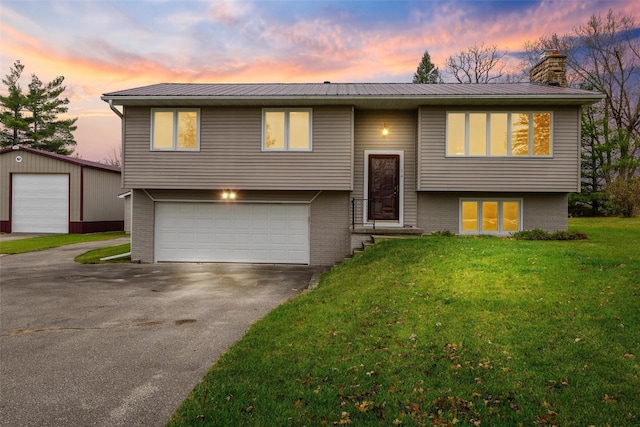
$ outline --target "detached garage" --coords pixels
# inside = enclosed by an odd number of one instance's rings
[[[21,147],[0,150],[0,232],[50,233],[81,233],[124,230],[124,201],[117,196],[121,191],[121,168],[29,148]]]

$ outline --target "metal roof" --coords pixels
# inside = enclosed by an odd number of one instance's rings
[[[424,84],[402,83],[304,83],[282,84],[213,84],[191,83],[161,83],[147,86],[107,93],[102,96],[103,100],[111,102],[115,105],[154,105],[158,106],[171,105],[246,105],[266,106],[297,105],[351,105],[364,108],[415,108],[420,105],[521,104],[547,104],[578,105],[594,103],[605,97],[600,93],[578,89],[528,83],[480,84]]]
[[[79,158],[71,157],[56,153],[20,146],[14,146],[1,149],[0,154],[3,154],[11,152],[23,151],[43,156],[69,163],[84,167],[90,167],[107,171],[120,173],[122,169],[118,166],[114,166]]]

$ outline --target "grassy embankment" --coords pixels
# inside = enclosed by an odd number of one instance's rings
[[[174,415],[169,425],[272,426],[301,425],[478,425],[505,426],[530,425],[630,426],[640,424],[640,219],[580,219],[571,221],[571,228],[587,233],[589,241],[523,241],[484,237],[427,237],[383,242],[323,275],[319,287],[279,307],[260,321],[216,363]]]

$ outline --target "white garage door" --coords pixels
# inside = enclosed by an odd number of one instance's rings
[[[210,262],[284,263],[299,264],[309,264],[309,246],[308,205],[294,204],[246,204],[157,202],[155,213],[155,261]]]
[[[12,189],[12,232],[53,233],[69,233],[69,175],[65,174],[13,174]]]

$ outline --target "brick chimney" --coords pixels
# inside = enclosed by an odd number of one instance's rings
[[[549,49],[544,51],[541,55],[541,61],[531,69],[529,75],[531,83],[545,84],[547,85],[565,87],[567,86],[566,71],[566,61],[567,55],[561,54],[556,50]]]

